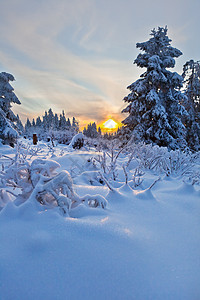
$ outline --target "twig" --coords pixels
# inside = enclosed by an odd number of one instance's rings
[[[123,146],[118,152],[114,160],[114,162],[115,164],[120,154],[127,146],[127,144]]]
[[[161,178],[159,177],[158,179],[154,181],[148,189],[150,190]]]
[[[14,159],[6,155],[1,154],[1,157],[4,157],[11,160],[12,161],[14,161]]]
[[[125,179],[125,184],[129,183],[128,182],[128,175],[126,169],[124,165],[122,165],[123,171],[124,171]]]
[[[8,193],[9,193],[14,196],[17,197],[19,195],[17,195],[12,192],[8,190],[4,190]]]
[[[113,191],[114,191],[110,184],[109,184],[107,180],[103,175],[101,172],[98,172],[102,179],[110,190]]]

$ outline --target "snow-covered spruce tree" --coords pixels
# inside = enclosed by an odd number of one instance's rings
[[[200,113],[200,61],[198,61],[190,60],[185,63],[183,67],[183,72],[182,76],[184,79],[184,86],[185,92],[187,96],[191,102],[192,109],[196,110],[194,111]]]
[[[32,127],[35,128],[36,125],[35,120],[33,117],[32,123]]]
[[[183,104],[187,111],[189,115],[189,117],[187,121],[186,120],[187,134],[187,140],[188,144],[191,149],[196,151],[200,150],[200,63],[199,61],[195,62],[194,60],[190,60],[185,63],[183,67],[183,72],[182,76],[184,79],[184,85],[185,95],[188,96],[184,98]]]
[[[60,113],[60,117],[59,124],[60,130],[65,130],[67,126],[67,123],[64,110],[63,110],[61,115]]]
[[[24,134],[24,128],[22,123],[18,114],[17,113],[17,117],[16,115],[17,119],[16,124],[18,132],[20,135]]]
[[[13,146],[18,136],[17,126],[15,123],[17,122],[17,118],[11,109],[11,103],[14,103],[21,104],[19,100],[13,91],[14,91],[13,87],[11,86],[9,82],[15,80],[14,76],[11,74],[5,72],[1,72],[0,75],[0,141],[1,139],[4,144],[9,144]]]
[[[42,126],[42,122],[40,117],[38,116],[36,120],[36,125],[37,127],[41,127]]]
[[[77,134],[79,130],[79,124],[77,120],[76,121],[75,117],[73,117],[72,122],[72,128]]]
[[[59,123],[58,114],[56,113],[55,112],[54,121],[55,130],[58,130],[59,128]]]
[[[97,127],[95,122],[93,123],[91,123],[87,125],[87,128],[84,128],[83,133],[85,136],[92,138],[97,138],[98,136]]]
[[[146,72],[142,74],[138,80],[131,84],[128,88],[131,92],[128,96],[123,99],[129,105],[121,112],[125,113],[129,113],[128,117],[122,121],[126,129],[130,131],[135,141],[142,141],[149,143],[156,144],[160,146],[166,146],[170,149],[174,149],[179,148],[183,149],[187,146],[186,137],[186,129],[183,123],[183,117],[187,117],[187,112],[180,103],[183,97],[183,95],[179,89],[182,85],[183,78],[175,72],[172,72],[166,69],[175,67],[175,58],[182,55],[181,51],[175,48],[170,45],[171,40],[167,37],[167,28],[158,27],[158,29],[153,29],[151,33],[151,38],[146,42],[136,44],[136,47],[143,51],[143,52],[138,55],[134,62],[139,67],[146,68]]]
[[[98,128],[98,135],[101,136],[102,134],[101,128],[99,126]]]
[[[51,108],[48,110],[48,119],[47,117],[48,123],[48,129],[54,129],[55,127],[55,121],[53,112]]]
[[[25,133],[27,137],[31,137],[32,135],[32,126],[30,121],[28,117],[25,124]]]
[[[71,123],[69,117],[66,122],[67,129],[69,130],[71,127]]]

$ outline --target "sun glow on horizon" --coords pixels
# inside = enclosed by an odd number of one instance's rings
[[[107,120],[100,126],[103,131],[113,131],[117,130],[118,126],[119,128],[120,126],[121,125],[112,119],[109,119]]]

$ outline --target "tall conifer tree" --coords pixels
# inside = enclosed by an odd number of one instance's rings
[[[140,77],[142,77],[127,87],[132,92],[123,99],[128,105],[122,112],[129,114],[126,119],[122,122],[129,131],[136,141],[142,141],[155,144],[162,146],[166,146],[170,149],[185,148],[187,144],[186,139],[186,129],[183,123],[183,118],[187,116],[187,112],[180,103],[183,97],[180,88],[182,85],[183,78],[175,72],[172,72],[166,69],[175,67],[175,58],[179,57],[182,54],[180,50],[173,48],[170,44],[171,40],[167,37],[167,28],[158,27],[158,29],[153,29],[151,33],[151,38],[146,42],[136,44],[136,47],[142,51],[133,62],[139,67],[147,69]]]

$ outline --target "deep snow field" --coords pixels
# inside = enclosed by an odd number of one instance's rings
[[[125,173],[121,167],[128,162],[130,155],[122,152],[117,159],[116,168],[117,179],[113,181],[111,175],[103,174],[112,188],[112,191],[100,179],[99,171],[104,172],[97,161],[93,163],[92,157],[100,157],[101,153],[90,150],[73,150],[69,147],[61,145],[50,151],[46,144],[39,142],[40,151],[36,155],[26,157],[30,162],[39,157],[48,158],[57,162],[60,166],[57,171],[66,170],[71,174],[75,191],[80,198],[87,194],[92,195],[100,195],[107,203],[106,207],[91,207],[84,202],[70,210],[67,214],[63,215],[58,207],[42,205],[32,198],[19,205],[14,202],[14,196],[4,190],[9,190],[16,195],[20,190],[1,186],[0,211],[0,300],[80,300],[84,299],[121,300],[135,299],[140,300],[200,300],[200,187],[197,183],[193,184],[178,170],[168,176],[163,172],[143,167],[143,172],[140,177],[143,182],[137,187],[133,180],[135,169],[140,162],[138,157],[134,157],[127,168],[128,184],[125,183]],[[8,166],[9,162],[8,157],[14,158],[16,150],[6,146],[0,146],[0,161],[0,167],[4,163],[4,172]],[[200,165],[196,163],[192,172],[198,171]]]

